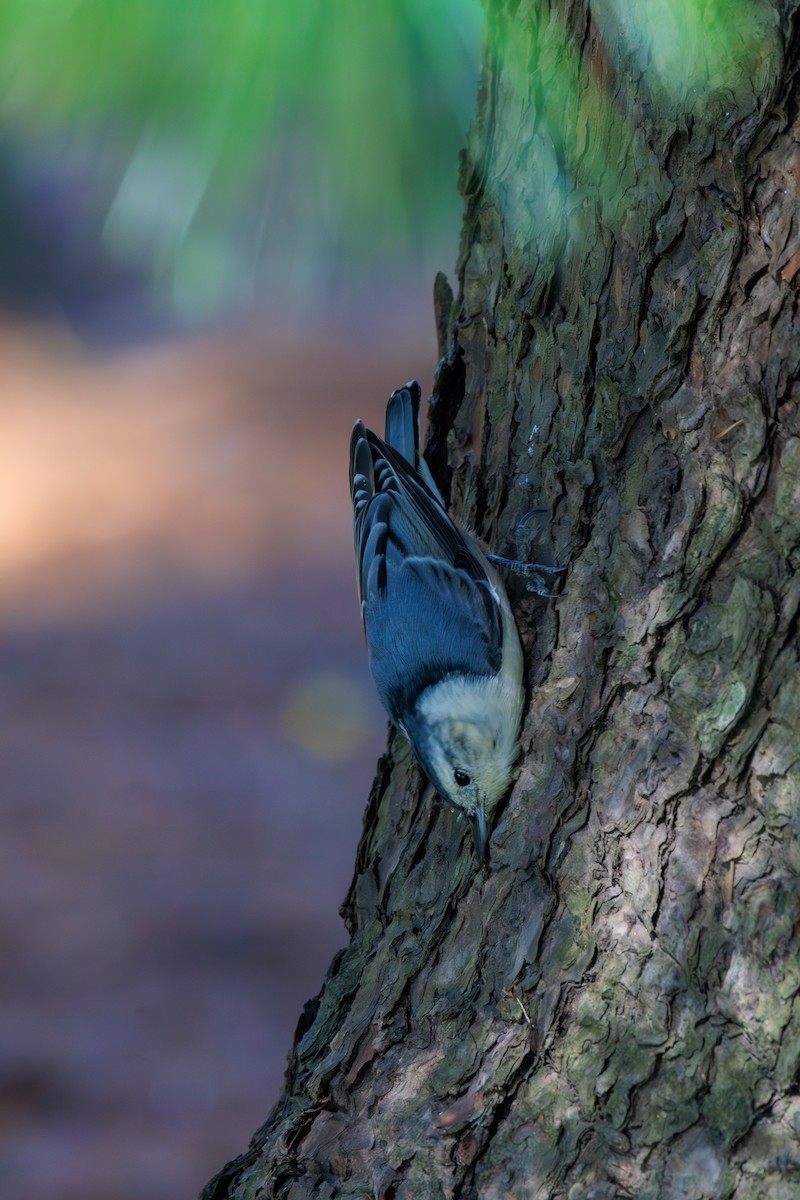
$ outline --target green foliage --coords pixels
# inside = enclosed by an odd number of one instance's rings
[[[449,265],[429,251],[454,242],[460,215],[455,190],[458,152],[473,110],[481,23],[480,0],[75,0],[7,0],[0,8],[0,121],[14,140],[77,160],[92,189],[105,252],[122,264],[148,268],[161,301],[189,314],[241,302],[265,287],[280,297],[322,300],[367,272],[390,273],[399,256],[422,272]],[[731,127],[765,78],[777,42],[769,11],[756,0],[601,0],[592,8],[593,36],[582,42],[564,25],[561,8],[531,0],[526,15],[533,37],[521,41],[509,7],[489,6],[489,45],[505,64],[497,120],[516,120],[514,95],[538,147],[532,169],[539,179],[533,211],[522,211],[497,166],[485,181],[501,193],[504,214],[517,242],[583,240],[584,204],[596,205],[609,228],[634,219],[629,208],[630,189],[645,171],[652,172],[654,193],[663,187],[649,144],[620,116],[614,82],[618,64],[631,55],[649,92],[656,120],[679,110]]]
[[[675,109],[686,109],[699,97],[712,95],[724,91],[734,94],[741,89],[759,90],[754,77],[763,65],[764,53],[772,48],[764,38],[764,23],[773,19],[770,13],[755,0],[606,0],[605,9],[627,41],[640,67],[646,70],[654,91],[660,92],[660,104]]]
[[[116,256],[134,261],[146,256],[177,293],[191,295],[198,280],[232,271],[241,284],[260,252],[281,274],[293,273],[300,284],[320,271],[314,260],[324,247],[329,271],[362,255],[366,260],[403,246],[422,221],[434,237],[443,224],[457,227],[456,159],[474,103],[481,16],[478,0],[379,0],[100,0],[8,0],[0,9],[0,118],[18,140],[54,143],[94,162],[95,176],[107,193],[106,241]]]
[[[515,172],[515,159],[502,160],[488,171],[487,186],[495,192],[516,244],[525,248],[535,238],[541,248],[559,255],[565,239],[577,246],[579,259],[596,208],[604,224],[614,229],[637,220],[630,206],[632,195],[648,177],[653,195],[664,195],[666,186],[658,160],[658,128],[676,120],[702,124],[722,136],[752,111],[751,97],[762,94],[770,77],[770,66],[780,46],[773,9],[757,0],[597,0],[581,33],[565,24],[565,6],[530,0],[525,14],[530,38],[519,38],[519,9],[500,5],[490,7],[487,35],[490,51],[503,65],[498,101],[499,122],[524,129],[535,150],[528,168],[537,182],[535,201],[524,211],[504,174]],[[645,92],[653,125],[646,138],[641,124],[632,124],[624,115],[624,96],[632,81]]]

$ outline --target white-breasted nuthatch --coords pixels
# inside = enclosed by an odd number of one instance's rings
[[[487,815],[508,788],[517,751],[523,700],[523,663],[519,637],[504,586],[476,542],[452,522],[419,449],[419,384],[413,381],[393,393],[387,404],[385,441],[357,421],[351,436],[350,478],[359,593],[371,669],[384,708],[409,741],[420,764],[439,793],[468,818],[479,860],[486,861],[488,842]]]

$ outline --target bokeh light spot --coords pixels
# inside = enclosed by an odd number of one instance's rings
[[[360,691],[346,676],[335,672],[320,672],[300,682],[287,697],[283,718],[284,731],[289,739],[311,756],[328,761],[342,761],[356,752],[372,729],[372,723]]]

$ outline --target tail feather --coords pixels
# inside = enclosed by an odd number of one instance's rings
[[[373,460],[367,440],[367,430],[362,421],[358,420],[354,425],[351,436],[350,449],[350,480],[351,496],[356,491],[355,482],[356,478],[364,479],[370,492],[374,491],[374,475]]]
[[[409,464],[416,467],[419,455],[419,411],[421,392],[419,383],[415,380],[409,382],[402,388],[396,390],[389,399],[386,410],[385,441],[406,459]]]
[[[385,436],[386,443],[403,456],[406,460],[421,476],[441,505],[446,511],[446,506],[439,490],[431,474],[424,456],[420,451],[420,436],[419,413],[421,398],[421,389],[417,380],[411,380],[402,388],[395,391],[387,402]]]

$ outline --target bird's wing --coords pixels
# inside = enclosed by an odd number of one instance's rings
[[[482,556],[453,524],[436,496],[401,455],[358,422],[354,428],[351,444],[351,476],[359,586],[373,672],[382,700],[394,717],[406,710],[425,687],[451,673],[493,675],[499,670],[502,652],[502,618],[499,601]]]
[[[372,499],[384,494],[397,494],[403,501],[397,505],[392,526],[393,537],[403,554],[428,553],[435,558],[442,558],[459,566],[475,579],[488,578],[486,569],[474,547],[457,528],[449,517],[441,501],[409,461],[360,422],[355,423],[351,439],[351,457],[350,480],[354,510],[357,553],[365,539],[359,527],[375,518],[371,510]]]
[[[487,581],[474,581],[463,571],[439,561],[414,557],[406,559],[398,568],[386,570],[386,590],[366,593],[363,606],[372,672],[382,702],[395,719],[402,720],[426,688],[452,674],[491,676],[499,671],[502,658],[502,628],[499,608]]]

